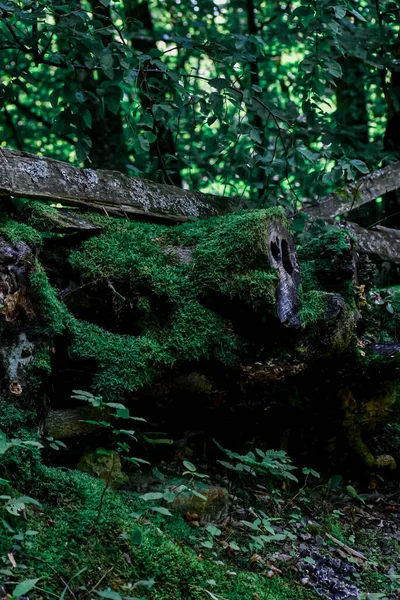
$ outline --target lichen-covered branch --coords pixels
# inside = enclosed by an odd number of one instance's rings
[[[400,162],[396,162],[386,167],[373,172],[349,184],[343,188],[330,194],[320,201],[317,205],[309,207],[307,211],[312,217],[324,219],[329,219],[346,213],[351,210],[359,207],[387,193],[400,188]]]
[[[380,226],[376,226],[374,229],[368,230],[355,223],[346,223],[345,227],[356,235],[359,251],[363,253],[377,256],[384,261],[388,261],[396,264],[400,264],[400,231]]]
[[[203,194],[124,175],[116,171],[81,169],[60,161],[8,149],[0,149],[0,196],[8,196],[43,199],[47,198],[64,204],[102,211],[108,213],[174,221],[184,221],[195,218],[202,218],[231,212],[236,206],[235,199]]]

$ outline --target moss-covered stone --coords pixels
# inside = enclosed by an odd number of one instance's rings
[[[89,474],[100,479],[108,486],[116,488],[128,482],[128,478],[122,471],[121,458],[117,452],[109,452],[102,449],[98,449],[93,452],[86,452],[81,458],[78,464],[78,470]]]

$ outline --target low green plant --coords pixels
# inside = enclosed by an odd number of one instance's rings
[[[196,479],[201,480],[210,477],[206,474],[199,473],[195,465],[189,461],[184,460],[183,465],[186,469],[182,474],[182,476],[188,478],[188,484],[171,485],[165,486],[163,490],[159,492],[150,492],[142,495],[141,498],[146,501],[153,501],[157,500],[162,503],[171,504],[180,496],[185,498],[189,498],[194,496],[206,501],[207,499],[196,486]],[[155,506],[149,506],[149,510],[160,513],[165,516],[171,516],[171,513],[166,506],[160,505]],[[161,481],[165,481],[165,479],[162,475]],[[158,474],[163,475],[158,471],[157,469]]]
[[[137,431],[130,429],[118,429],[113,426],[112,421],[116,419],[134,420],[135,421],[146,422],[145,418],[131,416],[128,408],[122,403],[104,401],[102,396],[96,396],[89,392],[81,390],[73,390],[71,398],[87,402],[93,407],[99,410],[100,415],[106,414],[108,420],[84,420],[86,423],[105,428],[111,429],[112,436],[116,441],[116,451],[121,454],[121,457],[125,460],[132,463],[138,467],[144,464],[151,464],[143,458],[133,457],[128,454],[130,451],[130,445],[127,440],[138,442]],[[107,452],[111,455],[112,451]],[[102,451],[103,453],[108,451]]]
[[[220,460],[218,462],[227,468],[242,474],[248,474],[253,476],[264,475],[284,480],[288,479],[295,482],[299,482],[297,478],[293,473],[296,468],[292,463],[291,459],[284,450],[270,450],[264,451],[256,447],[255,453],[251,451],[244,455],[233,452],[224,448],[214,440],[219,449],[225,453],[234,463]]]

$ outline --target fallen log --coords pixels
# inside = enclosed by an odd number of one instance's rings
[[[81,169],[60,161],[23,152],[7,149],[0,149],[0,196],[10,196],[27,198],[48,199],[61,203],[123,216],[144,217],[166,221],[178,222],[223,214],[235,210],[240,203],[235,199],[204,194],[154,182],[123,174],[119,172],[87,169]]]
[[[66,439],[86,435],[101,427],[100,421],[108,421],[110,417],[110,411],[106,410],[87,406],[61,410],[50,410],[45,421],[44,428],[46,433],[56,439]],[[93,423],[89,423],[86,421],[93,421]]]

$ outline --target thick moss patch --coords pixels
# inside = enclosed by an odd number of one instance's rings
[[[117,396],[126,391],[132,391],[151,383],[158,369],[169,368],[182,361],[216,360],[230,366],[237,362],[242,341],[234,332],[225,305],[235,300],[248,312],[274,316],[277,275],[270,269],[268,255],[268,227],[271,219],[284,219],[282,212],[275,209],[234,214],[218,218],[171,227],[96,216],[93,221],[103,226],[103,233],[84,242],[77,249],[70,252],[69,262],[84,285],[94,285],[100,295],[104,289],[113,289],[120,310],[129,310],[139,335],[121,335],[75,317],[65,304],[61,303],[40,264],[31,277],[31,284],[39,305],[42,331],[51,339],[61,334],[68,335],[70,355],[79,360],[95,360],[99,368],[94,380],[95,389],[108,397]]]
[[[151,600],[204,600],[208,595],[207,590],[227,600],[252,600],[256,597],[267,597],[271,600],[291,600],[295,598],[308,598],[314,596],[285,579],[270,580],[263,575],[239,569],[228,560],[220,561],[210,552],[196,550],[196,532],[179,517],[162,518],[157,516],[137,520],[133,514],[143,503],[137,495],[107,490],[99,511],[104,485],[100,481],[80,472],[41,467],[30,494],[41,502],[41,507],[28,507],[27,522],[17,517],[8,519],[11,526],[18,531],[23,540],[16,555],[18,563],[27,566],[20,574],[21,579],[41,577],[38,587],[49,596],[61,594],[67,580],[73,590],[89,590],[100,582],[99,591],[109,587],[124,594],[124,586],[143,580],[154,579],[154,587],[149,590],[138,588],[141,597]],[[13,533],[3,528],[0,544],[0,555],[6,555],[14,547]],[[37,533],[25,535],[27,531]]]

